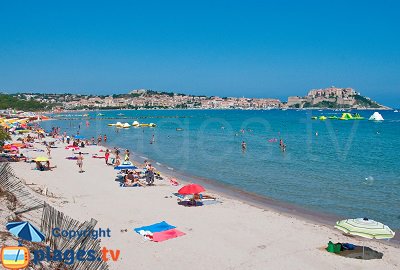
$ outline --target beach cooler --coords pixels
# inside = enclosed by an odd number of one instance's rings
[[[335,244],[330,241],[329,240],[328,247],[325,249],[329,252],[334,253],[340,253],[342,248],[342,245],[339,243]]]

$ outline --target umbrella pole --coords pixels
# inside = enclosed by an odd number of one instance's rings
[[[364,261],[364,247],[365,247],[363,243],[363,257],[362,257]]]

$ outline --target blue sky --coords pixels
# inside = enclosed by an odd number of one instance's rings
[[[11,92],[23,91],[99,93],[103,94],[127,92],[132,89],[143,88],[198,94],[228,96],[275,97],[285,100],[288,95],[304,95],[309,89],[332,86],[352,87],[364,94],[390,106],[400,106],[400,15],[400,1],[393,0],[381,1],[251,1],[185,1],[0,1],[0,90]]]

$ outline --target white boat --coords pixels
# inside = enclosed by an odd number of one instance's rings
[[[383,117],[382,116],[379,112],[374,112],[369,119],[371,121],[384,121]]]
[[[395,113],[398,113],[398,110],[394,110]]]
[[[134,121],[132,124],[132,126],[137,127],[141,126],[140,125],[140,124],[138,121]]]

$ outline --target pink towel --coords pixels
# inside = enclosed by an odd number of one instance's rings
[[[171,229],[169,230],[164,231],[160,232],[157,232],[153,233],[153,241],[155,242],[159,242],[182,236],[186,234],[176,229]]]

